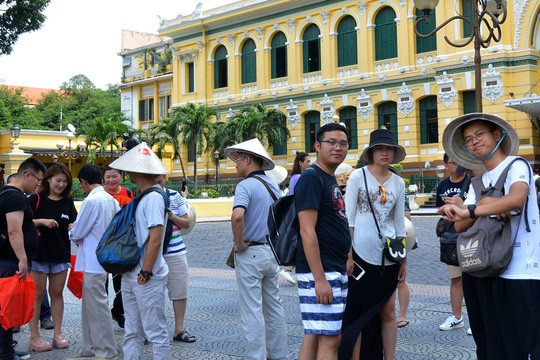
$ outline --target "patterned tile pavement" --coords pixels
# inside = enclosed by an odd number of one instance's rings
[[[229,222],[198,224],[192,233],[185,237],[190,265],[189,295],[186,325],[189,331],[197,337],[197,342],[190,344],[171,342],[171,359],[241,359],[245,348],[239,313],[237,290],[234,272],[226,267],[225,260],[230,250],[232,235]],[[448,279],[445,266],[438,261],[438,242],[433,233],[437,217],[412,217],[418,233],[420,247],[410,254],[408,276],[412,294],[408,314],[410,325],[398,330],[397,359],[476,359],[472,337],[466,335],[466,327],[446,332],[439,331],[438,327],[450,314]],[[80,351],[80,302],[66,289],[63,333],[71,343],[70,350],[55,350],[40,354],[32,353],[32,359],[62,359],[70,353]],[[303,335],[296,287],[282,280],[281,289],[282,301],[285,309],[288,332],[289,357],[296,360]],[[26,325],[20,333],[15,335],[20,348],[26,348],[30,332]],[[169,332],[173,330],[173,309],[167,301],[167,315]],[[115,331],[117,343],[121,353],[123,331],[116,326]],[[42,330],[43,338],[52,340],[52,330]],[[145,359],[151,359],[151,349],[149,345],[145,349]]]

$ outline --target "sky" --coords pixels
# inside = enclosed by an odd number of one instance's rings
[[[106,88],[107,84],[119,83],[122,69],[121,57],[117,55],[121,49],[121,30],[126,29],[144,32],[157,33],[159,26],[158,15],[166,19],[173,19],[179,14],[186,15],[192,13],[198,1],[178,0],[52,0],[44,12],[47,18],[39,30],[21,35],[15,44],[11,55],[0,55],[0,84],[30,87],[58,89],[61,84],[77,74],[85,74],[98,88]],[[234,0],[200,0],[203,4],[203,11],[234,2]]]

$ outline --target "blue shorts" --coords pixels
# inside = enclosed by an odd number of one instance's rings
[[[332,287],[333,297],[333,303],[328,305],[317,303],[315,291],[315,281],[312,273],[301,273],[297,275],[301,315],[305,334],[328,335],[339,335],[341,332],[342,322],[342,318],[346,303],[348,284],[348,278],[346,274],[342,274],[338,272],[328,272],[324,275]]]
[[[71,267],[71,263],[68,262],[64,263],[54,263],[42,262],[32,261],[32,266],[31,270],[33,271],[40,272],[46,274],[55,274],[60,273],[67,269]]]

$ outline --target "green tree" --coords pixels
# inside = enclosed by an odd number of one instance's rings
[[[181,155],[181,143],[180,139],[182,135],[182,130],[179,125],[180,117],[176,117],[171,119],[172,118],[163,119],[163,121],[152,128],[152,133],[154,136],[154,141],[158,146],[157,151],[157,155],[161,158],[163,151],[168,143],[171,145],[173,149],[172,159],[180,161],[182,171],[184,179],[186,178],[185,171]]]
[[[4,54],[8,55],[11,53],[13,44],[16,42],[20,34],[27,32],[34,31],[40,28],[46,18],[43,14],[43,12],[51,0],[0,0],[0,55]]]
[[[38,102],[38,103],[34,109],[39,117],[42,128],[50,130],[60,130],[60,113],[63,112],[63,120],[66,115],[66,109],[68,109],[70,105],[70,98],[64,94],[52,91],[43,96]],[[62,121],[63,130],[69,121]],[[68,115],[70,115],[68,111]]]
[[[13,90],[5,86],[0,86],[0,129],[10,129],[14,124],[18,124],[20,128],[29,129],[40,129],[40,122],[34,110],[27,107],[28,99],[22,95],[23,88],[20,88]]]
[[[181,143],[186,146],[193,145],[196,156],[200,156],[207,148],[210,138],[210,133],[214,128],[213,124],[211,123],[210,118],[217,115],[216,109],[202,105],[198,107],[192,103],[188,103],[187,105],[177,108],[173,111],[172,122],[179,128],[182,139]],[[195,159],[194,164],[194,169],[195,191],[198,189],[197,178],[197,162]]]
[[[122,118],[110,118],[98,117],[85,123],[82,128],[77,130],[77,135],[85,135],[89,151],[94,151],[105,160],[108,151],[111,151],[111,158],[113,158],[115,149],[117,150],[121,148],[118,141],[124,133],[128,131],[128,126],[122,123]]]

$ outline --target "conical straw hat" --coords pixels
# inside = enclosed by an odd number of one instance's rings
[[[272,170],[275,165],[273,161],[270,156],[261,143],[257,138],[252,139],[229,147],[224,150],[225,155],[230,158],[230,154],[236,152],[241,152],[250,154],[258,157],[263,159],[263,163],[262,170]]]
[[[278,185],[282,183],[287,177],[288,173],[287,169],[281,166],[275,165],[274,169],[265,171],[265,174],[269,177],[273,179]]]
[[[162,162],[146,143],[144,142],[136,146],[108,165],[112,168],[128,172],[132,172],[139,173],[157,175],[163,175],[169,172]]]

